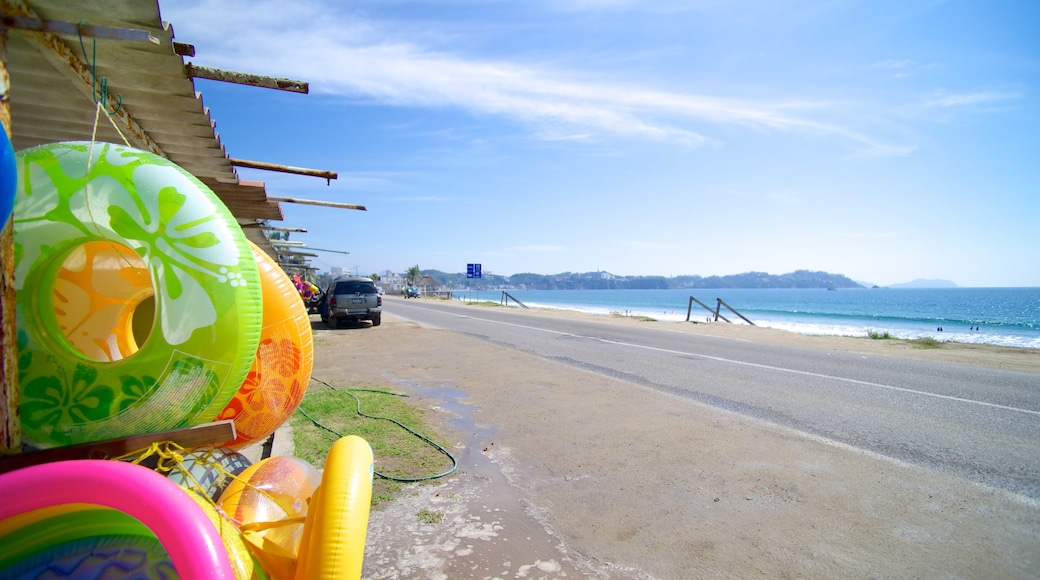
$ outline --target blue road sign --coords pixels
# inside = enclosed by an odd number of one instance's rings
[[[467,278],[482,278],[482,271],[481,264],[469,263],[471,264],[467,264]]]

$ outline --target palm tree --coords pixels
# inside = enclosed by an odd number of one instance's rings
[[[406,279],[410,286],[414,286],[416,282],[422,278],[422,273],[420,268],[417,264],[407,269],[406,274]]]

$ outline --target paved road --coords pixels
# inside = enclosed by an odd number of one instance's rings
[[[1040,374],[887,357],[766,345],[648,327],[642,328],[552,317],[518,316],[512,312],[439,302],[392,300],[383,310],[406,319],[461,333],[602,374],[658,389],[925,467],[945,471],[1040,501]]]

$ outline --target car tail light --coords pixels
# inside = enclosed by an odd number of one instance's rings
[[[382,298],[383,297],[379,296],[377,298],[377,306],[381,306],[382,304]]]
[[[336,308],[337,304],[337,301],[335,297],[332,297],[330,301],[330,307],[332,308]]]

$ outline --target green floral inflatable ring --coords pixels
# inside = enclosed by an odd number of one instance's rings
[[[36,447],[64,445],[185,427],[211,421],[232,399],[249,370],[258,347],[262,308],[258,268],[243,232],[222,202],[199,180],[170,161],[148,152],[108,143],[68,142],[38,146],[17,153],[18,179],[14,213],[15,275],[19,355],[20,416],[25,442]],[[139,348],[110,360],[94,360],[73,347],[57,320],[57,310],[87,310],[101,300],[91,300],[91,286],[55,293],[55,283],[66,259],[79,247],[98,242],[126,247],[140,258],[138,273],[147,270],[154,293],[154,308],[144,309],[152,323]],[[82,305],[55,300],[56,295],[82,298]],[[130,331],[115,327],[114,333]]]

